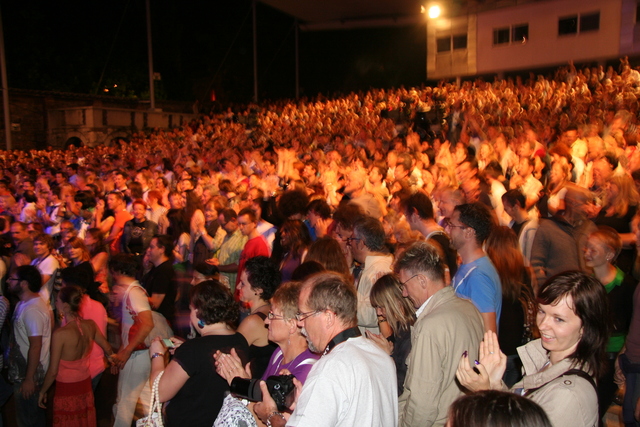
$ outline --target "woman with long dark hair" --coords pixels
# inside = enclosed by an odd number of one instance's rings
[[[595,381],[601,378],[607,367],[605,350],[609,337],[610,314],[608,304],[602,304],[606,299],[606,293],[603,286],[596,278],[581,272],[570,271],[553,276],[540,288],[537,298],[538,305],[537,322],[541,337],[517,349],[524,367],[525,376],[510,389],[515,392],[530,398],[544,409],[554,426],[579,427],[598,425],[598,401]],[[508,389],[502,380],[508,358],[500,350],[496,333],[485,333],[485,338],[480,347],[480,356],[473,370],[466,354],[462,356],[456,375],[462,385],[472,391],[492,389]]]
[[[299,220],[286,220],[281,227],[279,231],[280,245],[284,253],[281,259],[278,260],[283,282],[289,281],[293,272],[304,260],[308,249],[311,245],[312,241],[307,228],[303,222]]]
[[[499,322],[499,344],[501,349],[507,356],[507,366],[503,380],[509,388],[522,377],[520,359],[517,352],[517,348],[537,337],[537,330],[535,324],[537,309],[531,282],[531,276],[525,266],[517,237],[513,230],[505,226],[494,227],[494,229],[487,239],[485,249],[500,278],[502,294],[502,311]]]

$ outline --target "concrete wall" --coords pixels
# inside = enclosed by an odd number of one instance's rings
[[[435,79],[450,76],[472,75],[477,73],[476,62],[476,15],[469,15],[465,16],[452,18],[440,18],[427,21],[427,41],[428,45],[427,50],[428,54],[427,59],[427,79]],[[448,37],[467,33],[467,49],[455,49],[448,52],[437,52],[437,38]]]
[[[581,61],[593,61],[613,58],[620,55],[622,0],[557,0],[538,2],[485,12],[478,15],[477,30],[478,49],[477,58],[477,70],[479,74],[509,70],[566,64],[568,60]],[[558,36],[558,19],[563,16],[600,11],[600,30],[582,33]],[[498,27],[529,23],[529,38],[525,44],[519,42],[506,45],[493,46],[493,30]],[[626,26],[635,24],[626,19]]]
[[[76,136],[88,144],[100,143],[111,140],[114,136],[127,136],[131,131],[144,129],[143,113],[148,110],[150,103],[133,99],[124,99],[75,94],[10,89],[10,120],[12,124],[12,148],[21,150],[44,149],[48,144],[61,149],[69,137]],[[192,103],[159,100],[156,105],[164,111],[156,114],[172,116],[171,127],[180,125],[180,118],[187,122],[192,116]],[[5,149],[6,145],[3,118],[4,111],[0,102],[0,149]],[[128,127],[103,125],[103,112],[108,109],[107,120],[119,122],[123,119],[128,120]],[[131,111],[139,113],[139,127],[131,128]],[[94,123],[99,128],[93,135],[86,123]],[[153,120],[148,123],[149,128],[157,122]],[[78,107],[85,107],[93,111],[88,112]],[[169,120],[159,121],[168,124]],[[66,124],[77,123],[71,127]],[[57,132],[51,129],[57,127]]]

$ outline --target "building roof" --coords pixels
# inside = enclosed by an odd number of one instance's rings
[[[438,3],[445,10],[447,15],[452,16],[532,2],[537,0],[369,0],[260,0],[261,2],[292,16],[300,20],[300,28],[307,31],[318,30],[343,29],[370,27],[398,26],[414,24],[426,20],[425,16],[421,12],[421,6]]]

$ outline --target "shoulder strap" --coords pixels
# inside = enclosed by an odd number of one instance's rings
[[[262,312],[261,312],[257,311],[259,312],[253,313],[262,319],[264,321],[266,319],[267,315]]]
[[[526,392],[522,395],[526,397],[542,388],[551,382],[561,377],[566,376],[575,375],[580,377],[588,381],[593,387],[596,393],[598,393],[597,387],[595,382],[593,378],[588,374],[582,370],[574,368],[564,372],[546,383],[539,387],[534,388],[526,390]]]

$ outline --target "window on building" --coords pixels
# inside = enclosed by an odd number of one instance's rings
[[[580,32],[595,31],[599,30],[600,16],[600,12],[594,12],[596,13],[582,14],[580,16]]]
[[[466,49],[467,47],[467,34],[462,34],[458,35],[454,35],[452,38],[453,44],[453,49],[455,50],[462,49]]]
[[[436,43],[437,41],[437,51],[438,53],[451,51],[451,36],[449,36],[445,37],[437,38]]]
[[[512,31],[512,40],[514,43],[519,42],[523,42],[527,41],[529,37],[528,34],[528,24],[523,24],[525,25],[519,25],[513,26]]]
[[[563,17],[559,19],[558,30],[558,35],[563,35],[576,34],[578,31],[578,15],[573,15],[575,16]]]
[[[511,28],[508,27],[504,28],[500,28],[494,29],[493,34],[493,44],[495,45],[504,44],[508,44],[510,41],[510,29]]]

